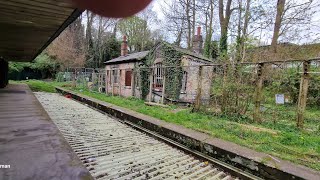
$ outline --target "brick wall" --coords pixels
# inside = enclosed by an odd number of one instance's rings
[[[131,84],[130,86],[126,86],[125,84],[126,76],[126,71],[132,71],[134,68],[134,62],[130,63],[126,63],[113,65],[107,65],[106,68],[106,92],[112,94],[112,91],[114,95],[120,95],[125,97],[129,97],[132,96],[133,92],[133,90],[132,89],[134,85],[132,79],[131,80]],[[119,82],[117,83],[111,83],[114,81],[110,78],[112,78],[112,69],[120,71],[119,72]],[[133,73],[132,76],[133,78]]]

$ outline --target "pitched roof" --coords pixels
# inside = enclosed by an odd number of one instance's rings
[[[104,64],[108,65],[109,64],[114,64],[130,62],[135,62],[141,60],[147,56],[149,52],[150,51],[141,51],[143,52],[138,52],[126,55],[127,56],[121,56],[110,60],[105,62]],[[194,53],[186,49],[181,48],[163,41],[154,46],[157,47],[160,45],[161,45],[165,44],[172,47],[173,48],[177,51],[181,52],[182,54],[191,56],[197,58],[197,60],[201,61],[204,63],[213,63],[213,60],[205,57],[203,55]]]
[[[114,64],[128,62],[133,62],[138,61],[146,57],[149,52],[150,51],[141,51],[143,52],[138,52],[130,54],[124,56],[120,56],[118,57],[105,62],[105,64]]]
[[[212,63],[213,61],[213,60],[203,56],[203,55],[192,52],[189,50],[185,49],[172,45],[170,45],[178,51],[182,53],[196,58],[200,60],[202,60],[206,62]]]

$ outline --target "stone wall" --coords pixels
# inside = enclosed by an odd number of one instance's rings
[[[189,66],[182,69],[187,72],[187,82],[186,91],[183,93],[181,93],[180,98],[183,100],[193,102],[195,99],[197,94],[199,78],[199,66],[201,65],[205,65],[205,63],[194,58],[190,56],[183,56],[182,62],[182,66]],[[204,101],[208,101],[210,98],[210,94],[213,75],[213,67],[208,66],[204,66],[202,69],[202,81],[201,85],[202,91],[202,95],[201,99]]]

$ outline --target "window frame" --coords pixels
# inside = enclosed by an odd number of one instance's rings
[[[125,86],[126,87],[132,87],[132,76],[133,72],[130,68],[130,70],[126,70],[125,73],[125,84],[124,82]],[[130,77],[128,78],[127,79],[127,74],[130,73]],[[131,85],[128,85],[129,84]]]
[[[154,64],[153,80],[153,89],[155,90],[162,91],[163,83],[163,73],[162,62],[159,62]]]
[[[112,78],[112,82],[110,83],[114,84],[118,84],[120,80],[119,77],[119,73],[120,75],[119,69],[112,69],[111,78]]]
[[[188,72],[187,71],[183,71],[183,74],[181,82],[182,84],[180,93],[181,92],[182,93],[186,93],[187,89],[188,76]]]

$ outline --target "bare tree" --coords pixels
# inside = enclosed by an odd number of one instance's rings
[[[227,3],[225,9],[224,6],[224,0],[219,0],[219,13],[220,25],[221,33],[220,46],[220,50],[222,54],[225,54],[227,52],[228,46],[227,42],[228,36],[228,31],[229,23],[232,12],[235,9],[231,9],[231,6],[232,0],[227,0]]]
[[[59,37],[54,40],[49,46],[47,49],[47,53],[51,56],[56,58],[57,62],[63,66],[63,68],[72,67],[76,67],[83,66],[85,61],[85,45],[84,38],[83,27],[81,23],[81,18],[79,18],[72,24],[61,33]]]
[[[277,3],[277,12],[275,21],[274,25],[274,29],[273,34],[271,46],[273,50],[274,53],[276,53],[276,49],[279,36],[281,25],[283,15],[284,11],[284,8],[286,0],[278,0]]]
[[[186,7],[185,10],[185,12],[187,20],[187,46],[188,49],[191,49],[191,42],[192,36],[191,32],[192,34],[191,25],[190,11],[191,7],[191,0],[185,0],[185,2],[184,2]]]
[[[165,1],[161,8],[166,20],[164,27],[169,33],[172,33],[175,38],[174,44],[178,45],[176,46],[181,46],[186,30],[187,19],[185,14],[185,10],[183,5],[182,0],[174,0],[170,2]]]
[[[86,25],[86,48],[87,52],[92,49],[93,45],[92,34],[93,25],[95,14],[91,13],[93,12],[87,11],[86,12],[86,16],[87,20]]]

